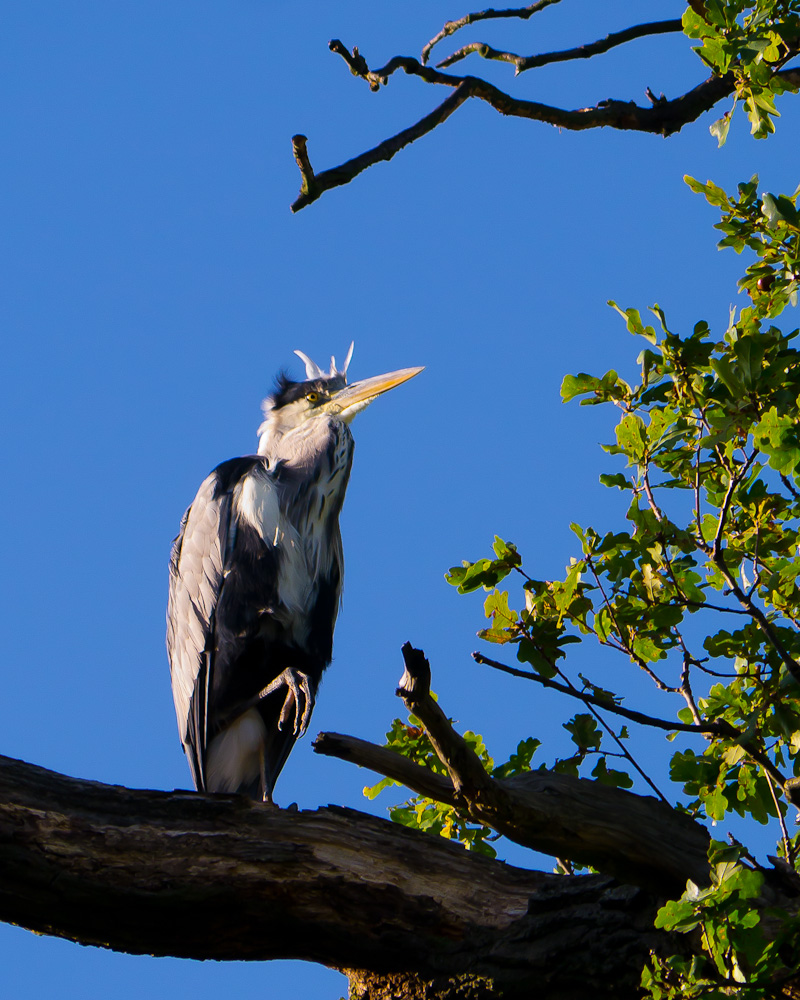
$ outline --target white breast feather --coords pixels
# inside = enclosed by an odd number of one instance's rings
[[[304,642],[309,635],[305,612],[310,607],[316,568],[309,558],[309,554],[296,529],[280,510],[278,491],[269,474],[259,469],[255,469],[242,482],[233,496],[237,515],[257,531],[266,545],[279,551],[279,571],[278,590],[282,606],[270,610],[298,643]]]

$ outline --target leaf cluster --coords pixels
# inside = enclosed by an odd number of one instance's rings
[[[460,842],[468,849],[495,858],[496,852],[489,842],[497,837],[489,827],[469,821],[452,806],[423,796],[416,796],[401,804],[389,807],[390,818],[395,822]],[[411,714],[406,722],[396,718],[386,736],[386,747],[442,776],[447,776],[447,770],[435,752],[430,740],[419,719]],[[463,735],[464,740],[479,757],[489,773],[498,773],[481,737],[467,730]],[[515,756],[516,764],[524,769],[526,761],[529,769],[530,760],[539,744],[537,740],[527,740],[520,744]],[[390,778],[383,778],[380,782],[363,790],[365,797],[372,799],[385,790],[400,783]]]
[[[658,912],[654,926],[674,933],[699,936],[701,946],[691,957],[676,955],[666,958],[652,956],[649,965],[643,970],[642,985],[654,1000],[677,1000],[685,998],[724,998],[733,995],[743,1000],[761,1000],[764,996],[776,995],[776,986],[795,975],[800,963],[800,955],[793,941],[798,929],[797,919],[775,908],[766,909],[760,899],[764,880],[762,873],[742,863],[743,848],[713,840],[710,845],[711,883],[704,889],[690,880],[680,899],[667,902]],[[764,917],[782,922],[782,930],[776,935],[764,935]]]
[[[684,34],[700,43],[695,50],[703,61],[720,77],[733,73],[736,88],[733,108],[710,127],[721,146],[726,140],[732,116],[737,103],[743,104],[755,138],[765,138],[775,130],[774,119],[780,116],[775,106],[775,97],[795,88],[778,74],[778,70],[796,53],[800,39],[800,4],[795,0],[706,0],[689,5],[682,18]]]
[[[753,251],[758,259],[749,266],[738,285],[752,297],[754,309],[759,317],[774,318],[789,304],[796,305],[798,281],[800,277],[800,213],[796,207],[800,188],[792,196],[767,194],[758,195],[759,175],[754,175],[749,182],[739,184],[737,196],[731,196],[711,181],[704,183],[687,176],[686,181],[692,190],[705,196],[710,204],[722,210],[722,219],[715,227],[725,234],[718,246],[733,248],[738,254],[747,249]]]
[[[513,650],[522,675],[585,703],[564,725],[576,748],[571,757],[553,762],[556,770],[630,788],[634,770],[661,794],[632,753],[627,728],[613,729],[608,719],[620,714],[637,723],[656,726],[681,739],[672,756],[669,776],[683,792],[677,806],[721,824],[731,812],[760,824],[774,823],[778,853],[794,865],[800,843],[786,831],[787,780],[800,774],[800,360],[796,335],[774,322],[797,295],[800,229],[796,195],[759,194],[755,177],[730,195],[711,183],[688,182],[721,211],[722,246],[755,255],[740,283],[751,299],[717,335],[702,319],[687,331],[674,332],[657,304],[648,323],[636,308],[613,306],[644,345],[637,357],[638,377],[628,382],[618,372],[569,374],[562,384],[562,399],[616,408],[614,439],[603,446],[612,465],[600,478],[603,485],[622,494],[626,527],[609,530],[572,524],[578,550],[559,579],[540,579],[528,573],[516,545],[495,537],[492,555],[451,569],[445,578],[463,594],[483,589],[486,624],[478,633],[485,642]],[[752,908],[762,877],[716,846],[713,884],[706,890],[693,886],[659,913],[660,928],[703,937],[694,958],[654,959],[644,976],[653,997],[721,996],[732,987],[740,991],[787,971],[776,944],[763,940],[760,912]],[[568,669],[569,647],[588,643],[613,652],[622,666],[643,672],[667,701],[659,716],[629,707],[611,675],[584,676]],[[392,810],[397,820],[460,840],[472,849],[490,851],[491,830],[466,823],[449,807],[420,797]],[[442,766],[415,720],[396,722],[387,739],[394,749],[442,773]],[[495,766],[480,736],[466,734],[490,774],[503,778],[530,769],[540,740],[530,735],[504,764]]]

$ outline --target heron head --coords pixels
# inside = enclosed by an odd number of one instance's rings
[[[342,368],[337,368],[335,358],[331,356],[331,367],[329,373],[324,371],[300,350],[294,351],[305,363],[307,379],[294,382],[284,375],[279,376],[275,391],[263,403],[264,421],[259,428],[260,445],[258,453],[267,454],[271,442],[311,421],[336,419],[349,423],[357,413],[364,409],[379,395],[417,375],[424,368],[418,367],[399,370],[347,384],[347,371],[355,345],[351,343]]]

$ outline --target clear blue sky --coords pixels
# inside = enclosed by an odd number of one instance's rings
[[[715,212],[683,185],[684,172],[731,187],[759,170],[763,189],[792,192],[797,184],[798,102],[788,99],[776,138],[755,144],[741,116],[722,151],[707,132],[713,114],[670,140],[608,131],[574,134],[502,117],[473,101],[431,136],[293,217],[288,209],[300,186],[289,137],[303,131],[318,171],[359,153],[431,110],[446,94],[398,74],[379,95],[371,94],[326,47],[332,36],[359,47],[374,66],[398,52],[415,54],[444,21],[468,10],[452,0],[396,4],[185,0],[5,0],[0,52],[2,259],[4,525],[2,752],[81,777],[140,787],[186,787],[190,776],[177,738],[162,637],[168,551],[183,511],[206,473],[221,460],[254,450],[260,402],[281,366],[300,376],[295,347],[322,363],[355,340],[353,378],[413,365],[427,365],[424,375],[380,400],[355,422],[356,460],[342,521],[348,576],[334,655],[311,726],[380,740],[396,713],[401,643],[409,639],[429,654],[442,704],[461,726],[482,732],[499,760],[532,731],[545,740],[546,759],[570,753],[561,722],[571,710],[537,689],[486,672],[469,659],[481,621],[480,598],[460,598],[442,579],[447,566],[486,554],[495,533],[517,542],[535,576],[560,574],[574,549],[569,521],[605,526],[622,517],[615,495],[598,485],[610,419],[596,410],[560,404],[558,387],[565,372],[631,369],[637,346],[604,301],[663,306],[678,330],[703,317],[718,328],[726,322],[742,261],[715,249]],[[338,973],[294,963],[227,965],[115,955],[3,926],[0,931],[3,995],[11,1000],[130,1000],[144,996],[259,997],[287,994],[333,1000],[347,989]],[[642,100],[645,85],[675,97],[705,76],[684,39],[646,41],[590,64],[570,64],[524,75],[515,85],[521,95],[577,108],[607,97]],[[486,25],[466,36],[533,52],[585,42],[637,20],[640,3],[570,0],[523,25]],[[384,813],[385,802],[366,803],[360,790],[373,776],[312,753],[309,737],[297,746],[278,786],[277,801],[311,808],[334,802]],[[678,0],[653,0],[647,18],[680,16]],[[632,674],[630,703],[647,704],[648,689]],[[506,66],[487,68],[499,85],[515,87]],[[644,741],[657,771],[660,747]],[[571,668],[592,670],[591,652]]]

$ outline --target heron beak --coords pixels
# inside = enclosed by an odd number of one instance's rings
[[[424,367],[414,367],[400,370],[358,381],[344,387],[335,394],[327,405],[334,412],[347,421],[367,406],[379,395],[407,381],[423,371]]]

